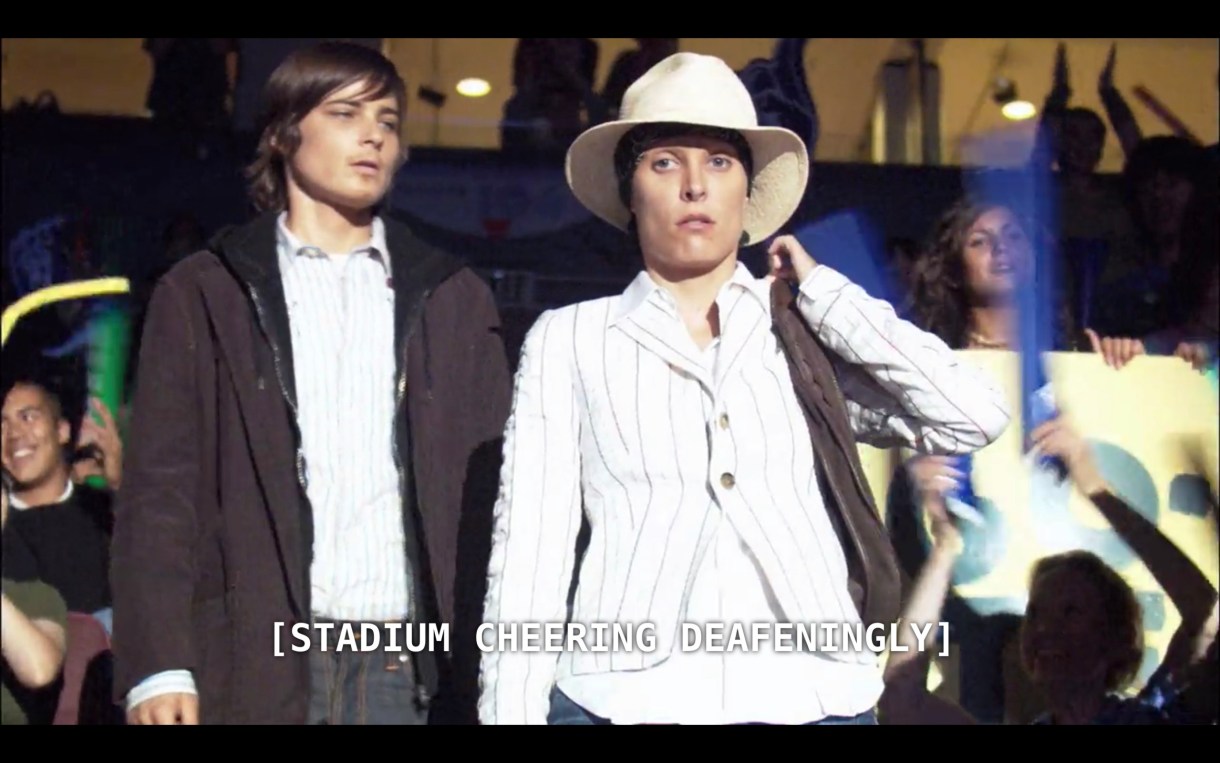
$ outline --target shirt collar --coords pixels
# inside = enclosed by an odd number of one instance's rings
[[[11,508],[18,510],[25,510],[30,508],[30,505],[18,498],[14,493],[10,493],[9,499]],[[66,501],[73,495],[74,489],[74,482],[69,478],[63,494],[53,504],[62,503]]]
[[[307,245],[288,229],[286,224],[287,212],[281,212],[277,219],[277,245],[282,269],[292,268],[298,257],[323,257],[328,254],[316,246]],[[391,267],[387,253],[386,237],[384,221],[377,216],[373,220],[370,241],[348,252],[349,255],[366,254],[373,260],[380,263],[390,276]]]
[[[676,304],[671,294],[654,280],[646,270],[642,270],[621,294],[615,313],[612,317],[611,324],[615,324],[627,317],[651,300],[676,317]],[[732,276],[722,289],[719,299],[723,299],[727,293],[736,290],[753,297],[765,311],[770,312],[770,288],[773,278],[769,276],[762,278],[755,278],[744,264],[738,262]]]

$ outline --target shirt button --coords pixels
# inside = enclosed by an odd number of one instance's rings
[[[721,475],[720,481],[723,487],[727,489],[732,489],[735,485],[735,477],[730,473],[725,473]]]
[[[719,418],[719,425],[721,429],[728,429],[729,423],[729,418],[727,413],[722,413]]]

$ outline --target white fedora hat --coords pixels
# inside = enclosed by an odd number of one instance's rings
[[[594,214],[619,229],[626,230],[632,215],[620,197],[614,158],[620,139],[636,126],[651,123],[677,123],[739,131],[751,148],[754,173],[743,221],[747,246],[762,241],[780,229],[796,211],[806,191],[809,175],[808,149],[796,133],[779,127],[760,127],[751,95],[735,72],[720,58],[684,52],[663,59],[630,86],[623,96],[620,120],[595,126],[581,134],[568,149],[565,170],[568,184],[578,200]]]

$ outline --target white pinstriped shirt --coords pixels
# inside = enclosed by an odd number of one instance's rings
[[[881,692],[880,667],[872,653],[739,654],[717,659],[675,653],[682,620],[859,623],[848,589],[846,561],[818,489],[813,450],[784,356],[771,329],[770,278],[754,279],[741,264],[718,298],[721,332],[712,363],[706,363],[677,314],[672,298],[643,272],[621,295],[546,312],[525,339],[506,439],[501,493],[496,507],[485,621],[496,623],[563,622],[582,509],[593,531],[582,563],[572,622],[653,624],[657,631],[656,651],[485,652],[478,712],[482,723],[544,723],[554,685],[593,712],[619,722],[806,722],[870,709]],[[963,364],[942,341],[899,319],[888,303],[876,300],[832,269],[819,265],[801,286],[797,307],[836,359],[853,427],[859,441],[886,447],[901,443],[932,454],[973,451],[997,439],[1010,416],[998,389],[979,369]]]
[[[313,511],[314,537],[311,579],[313,614],[331,619],[381,621],[402,620],[408,613],[409,593],[399,476],[394,460],[393,424],[395,408],[394,294],[382,220],[375,219],[371,243],[343,256],[327,256],[319,248],[304,246],[285,226],[282,217],[278,229],[278,257],[292,333],[292,347],[302,444],[306,464],[307,492]]]
[[[291,326],[293,362],[309,498],[313,509],[314,537],[311,577],[313,614],[331,619],[384,621],[404,619],[410,604],[399,481],[393,453],[393,431],[395,376],[394,299],[383,221],[375,219],[370,243],[343,256],[328,256],[316,247],[307,247],[287,229],[283,213],[277,225],[277,256]],[[128,695],[129,709],[157,695],[175,692],[196,693],[193,677],[187,670],[171,670],[149,677]]]

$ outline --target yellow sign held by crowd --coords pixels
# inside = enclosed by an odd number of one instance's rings
[[[1047,368],[1059,409],[1092,447],[1103,475],[1113,489],[1171,540],[1216,584],[1220,565],[1214,510],[1220,451],[1217,392],[1210,380],[1177,357],[1138,357],[1122,369],[1109,368],[1098,354],[1057,353],[1047,356]],[[1095,552],[1131,584],[1143,607],[1147,653],[1141,679],[1156,667],[1180,621],[1179,615],[1145,567],[1083,494],[1048,470],[1038,468],[1024,449],[1019,358],[1014,352],[974,351],[961,353],[989,373],[1006,392],[1014,420],[1001,438],[974,456],[973,484],[985,521],[982,527],[959,522],[965,545],[954,572],[954,592],[981,615],[1000,613],[1022,614],[1027,598],[1029,573],[1037,559],[1073,548]],[[894,476],[910,452],[892,452],[861,446],[861,454],[878,507],[886,513],[897,546],[928,545],[927,519],[919,515],[904,523],[899,513],[915,511]],[[904,528],[913,529],[916,539],[899,537]]]

